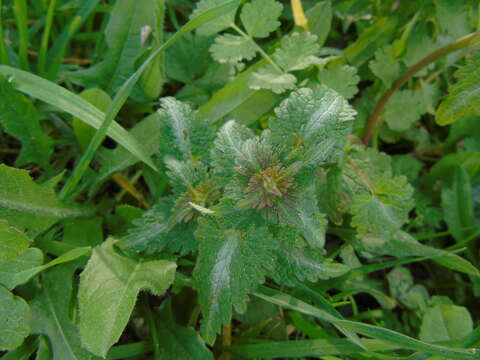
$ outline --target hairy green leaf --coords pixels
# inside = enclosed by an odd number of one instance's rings
[[[233,306],[238,313],[245,311],[249,293],[265,280],[266,274],[272,269],[274,261],[273,251],[276,247],[277,243],[264,227],[256,227],[252,224],[245,232],[231,228],[223,228],[219,221],[213,218],[205,218],[200,221],[200,226],[196,233],[196,237],[199,242],[199,256],[194,271],[195,284],[199,292],[199,300],[204,318],[203,317],[201,329],[203,336],[208,343],[212,344],[222,325],[227,324],[231,319]]]
[[[119,254],[114,249],[115,240],[109,239],[101,246],[94,249],[92,256],[81,275],[79,294],[79,313],[80,319],[79,328],[83,346],[96,355],[104,357],[109,349],[119,338],[127,324],[135,303],[138,292],[143,289],[147,289],[158,295],[163,294],[172,283],[175,275],[176,264],[170,261],[162,260],[153,260],[149,261],[135,260]]]
[[[333,90],[324,86],[320,86],[313,89],[303,88],[291,93],[289,97],[280,104],[275,110],[276,117],[270,121],[270,127],[274,142],[282,144],[287,143],[294,143],[300,141],[306,144],[307,150],[321,146],[322,142],[329,141],[335,141],[334,150],[325,162],[332,161],[338,157],[345,142],[345,137],[349,134],[351,127],[351,123],[356,113],[354,109],[348,104],[346,100]]]

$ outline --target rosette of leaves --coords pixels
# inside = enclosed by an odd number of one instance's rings
[[[193,273],[193,277],[203,315],[202,334],[209,343],[213,342],[222,325],[231,321],[233,309],[242,313],[246,308],[249,294],[269,277],[281,284],[291,285],[301,281],[311,281],[343,275],[349,267],[323,258],[327,217],[320,212],[316,198],[318,175],[326,167],[338,162],[342,155],[346,137],[350,133],[355,111],[341,95],[325,86],[312,89],[305,88],[294,92],[275,109],[275,117],[270,120],[270,129],[258,135],[248,128],[233,121],[226,122],[213,138],[197,123],[197,114],[187,106],[173,99],[164,100],[160,111],[166,147],[160,157],[164,158],[172,194],[163,198],[136,221],[136,225],[122,241],[123,247],[141,253],[185,254],[198,248],[198,255]]]
[[[270,57],[254,40],[266,38],[280,26],[279,18],[283,8],[282,4],[274,0],[253,0],[243,5],[239,17],[242,25],[240,26],[235,23],[236,10],[219,20],[205,25],[198,29],[198,33],[202,35],[212,35],[228,29],[235,33],[225,33],[216,37],[214,43],[210,49],[213,58],[218,62],[236,64],[254,59],[259,53],[266,60],[267,64],[251,74],[249,84],[252,89],[269,89],[276,93],[282,93],[295,87],[298,78],[290,72],[306,69],[320,60],[316,57],[320,49],[317,36],[307,32],[300,33],[296,32],[282,37],[279,46]],[[192,15],[196,15],[218,5],[223,0],[201,0]]]

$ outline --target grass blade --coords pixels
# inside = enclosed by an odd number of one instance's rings
[[[38,58],[38,74],[42,77],[45,73],[46,58],[49,38],[52,25],[53,21],[53,16],[55,11],[57,0],[51,0],[49,6],[46,19],[44,30],[41,42],[41,45]]]
[[[341,326],[357,333],[394,344],[398,345],[402,349],[412,350],[459,360],[479,359],[480,353],[477,349],[465,349],[451,348],[444,346],[431,344],[417,340],[403,334],[394,331],[363,323],[339,319],[323,311],[285,293],[264,287],[259,290],[254,295],[274,304],[309,315],[336,325],[341,325]]]
[[[105,116],[105,114],[94,106],[85,100],[62,87],[47,80],[25,71],[4,65],[0,65],[0,75],[8,76],[16,89],[31,96],[49,104],[80,119],[94,128],[99,129]],[[113,122],[107,132],[108,135],[135,156],[153,168],[155,167],[149,156],[147,156],[143,148],[128,131],[115,122]]]
[[[238,5],[238,0],[234,0],[211,9],[192,19],[173,35],[169,40],[152,52],[132,76],[124,83],[115,96],[106,113],[105,119],[93,138],[90,143],[71,176],[60,193],[60,198],[63,198],[71,192],[79,182],[84,173],[87,169],[92,158],[96,150],[100,144],[105,134],[123,105],[127,100],[135,85],[144,71],[157,56],[173,44],[180,38],[203,24],[232,10]]]
[[[19,50],[20,66],[24,69],[29,69],[28,58],[28,53],[27,55],[28,47],[28,18],[27,5],[26,0],[14,0],[14,6],[13,8],[16,20],[18,30],[19,34]]]
[[[80,27],[95,9],[100,0],[87,0],[81,9],[79,10],[57,38],[52,47],[48,53],[48,63],[51,64],[48,70],[47,78],[51,80],[56,79],[58,71],[60,67],[62,59],[63,58],[68,44],[70,40]]]
[[[2,7],[3,5],[2,0],[0,0],[0,64],[9,64],[9,61],[5,45],[5,41],[3,33],[3,24],[2,11]]]

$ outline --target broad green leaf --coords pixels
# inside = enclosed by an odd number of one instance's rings
[[[408,220],[408,215],[413,205],[412,195],[413,191],[412,187],[407,184],[405,176],[400,176],[389,179],[371,179],[369,193],[361,194],[355,194],[352,199],[352,203],[351,214],[353,215],[352,224],[357,230],[359,234],[371,233],[376,234],[388,233],[393,230],[401,228]]]
[[[14,89],[14,87],[4,78],[0,76],[0,96],[2,100],[0,103],[0,128],[3,128],[5,132],[15,137],[22,142],[21,151],[15,163],[18,167],[30,163],[36,163],[45,169],[49,167],[49,160],[52,153],[54,143],[53,139],[44,133],[41,126],[40,121],[44,117],[36,108],[30,100]]]
[[[78,263],[73,262],[50,269],[42,275],[42,292],[30,302],[33,316],[32,325],[32,333],[45,335],[49,340],[53,356],[51,360],[91,360],[98,359],[86,350],[82,348],[77,328],[70,316],[74,273],[78,266]]]
[[[15,296],[4,287],[0,286],[0,323],[2,324],[0,328],[0,350],[11,350],[21,345],[23,341],[30,333],[31,311],[27,303],[20,297]]]
[[[215,34],[231,26],[231,24],[234,24],[235,16],[238,5],[222,16],[218,18],[200,26],[197,30],[197,33],[201,35],[207,36]],[[190,19],[192,19],[204,13],[209,10],[218,6],[230,2],[227,0],[200,0],[196,5],[195,9],[192,13]]]
[[[88,102],[62,87],[28,72],[24,71],[4,65],[0,65],[0,75],[8,76],[10,81],[16,89],[51,105],[80,119],[95,128],[99,129],[106,115]],[[118,123],[113,122],[107,131],[107,135],[111,137],[135,156],[150,166],[155,168],[152,161],[145,153],[142,146],[123,128]]]
[[[253,0],[250,2],[245,4],[241,10],[240,17],[243,25],[251,37],[258,38],[264,38],[280,26],[280,22],[278,20],[282,12],[283,6],[278,2],[274,0]]]
[[[468,8],[467,7],[467,1],[463,0],[458,0],[453,3],[447,0],[434,0],[436,15],[442,31],[446,33],[454,38],[458,38],[469,33],[470,32]]]
[[[221,177],[221,181],[226,183],[230,181],[234,169],[236,165],[236,159],[244,156],[243,143],[248,139],[253,138],[254,134],[250,129],[231,120],[224,125],[218,132],[215,140],[214,147],[212,151],[212,160],[214,171],[217,175]]]
[[[136,300],[138,292],[143,289],[152,291],[155,295],[162,295],[173,282],[176,267],[175,263],[164,260],[152,260],[148,261],[136,260],[117,254],[114,248],[115,240],[109,239],[102,246],[94,248],[92,256],[81,275],[79,294],[79,328],[83,346],[96,355],[104,357],[110,348],[119,338],[128,322]]]
[[[11,290],[15,288],[18,285],[22,283],[24,279],[21,275],[23,273],[30,272],[34,268],[41,266],[43,262],[43,254],[39,249],[35,248],[29,248],[25,252],[11,260],[7,261],[0,261],[0,284]]]
[[[170,250],[178,249],[183,254],[193,251],[196,247],[196,242],[193,236],[193,226],[185,224],[180,224],[173,227],[169,220],[171,216],[173,201],[164,198],[132,223],[133,227],[128,230],[128,234],[121,239],[121,246],[135,252],[148,254],[159,253],[165,249]]]
[[[457,167],[454,171],[452,183],[442,186],[442,206],[444,217],[449,229],[457,242],[464,240],[467,235],[472,232],[472,228],[475,224],[472,189],[469,176],[466,170],[462,167]]]
[[[394,47],[391,45],[386,45],[375,52],[375,58],[369,62],[369,66],[372,71],[377,77],[381,79],[385,87],[389,87],[400,75],[400,62],[395,58]]]
[[[141,43],[140,34],[142,30],[146,25],[156,33],[158,33],[158,25],[163,15],[163,0],[124,0],[117,3],[113,6],[107,26],[105,30],[105,38],[108,48],[104,61],[86,70],[82,70],[70,76],[72,80],[77,80],[80,84],[90,86],[99,86],[110,94],[114,94],[122,85],[135,71],[135,63],[146,49],[145,44]],[[160,64],[154,62],[157,66]]]
[[[294,33],[284,36],[280,42],[281,47],[274,52],[273,58],[282,69],[287,72],[301,70],[319,62],[317,57],[320,47],[317,42],[317,37],[311,33],[305,32],[301,33],[295,32]]]
[[[284,203],[279,203],[279,216],[281,221],[286,223],[302,232],[303,235],[311,247],[318,248],[323,248],[325,241],[327,222],[324,214],[320,213],[316,199],[314,186],[311,186],[302,192],[301,196],[290,206]]]
[[[8,261],[23,253],[29,248],[30,240],[26,234],[12,226],[10,226],[8,222],[0,219],[0,262]]]
[[[357,74],[357,69],[351,66],[346,65],[342,65],[332,68],[324,69],[318,73],[318,78],[319,82],[335,90],[346,99],[351,99],[358,91],[357,85],[361,79]]]
[[[303,142],[311,148],[316,149],[325,141],[335,141],[334,148],[326,162],[332,161],[338,157],[345,142],[345,137],[350,133],[351,123],[356,113],[346,100],[333,90],[323,86],[318,86],[313,89],[303,88],[291,93],[289,97],[282,102],[275,110],[276,117],[270,121],[270,127],[274,141],[281,144],[290,143],[292,144],[299,140]]]
[[[480,56],[477,55],[468,60],[466,65],[462,66],[455,74],[457,82],[449,88],[449,92],[446,98],[440,104],[437,110],[435,117],[436,122],[440,125],[447,125],[467,116],[480,114]]]
[[[309,31],[313,34],[317,36],[317,42],[319,46],[323,46],[327,38],[331,28],[332,18],[332,7],[331,0],[327,0],[316,3],[313,7],[306,11],[306,16],[308,21]]]
[[[234,64],[243,60],[252,60],[256,56],[257,50],[252,40],[241,36],[230,34],[225,34],[220,36],[216,37],[215,42],[210,49],[213,58],[220,63],[234,63]]]
[[[196,233],[196,237],[199,243],[199,254],[194,271],[194,280],[199,293],[199,301],[203,315],[201,332],[207,343],[212,344],[222,325],[229,323],[232,317],[232,308],[241,313],[245,311],[248,299],[248,294],[265,281],[265,277],[268,271],[272,269],[274,261],[273,251],[277,245],[275,240],[264,227],[256,227],[252,224],[244,231],[221,227],[220,221],[213,218],[203,218]]]
[[[40,336],[38,340],[39,344],[35,359],[36,360],[50,360],[53,358],[52,351],[51,352],[50,346],[47,340],[44,336]]]
[[[357,40],[350,45],[345,49],[344,53],[349,63],[354,66],[358,67],[369,60],[379,48],[388,43],[392,37],[396,28],[397,20],[393,17],[381,17],[374,24],[363,30]]]
[[[251,74],[249,81],[250,88],[255,90],[266,89],[270,90],[277,94],[281,94],[287,90],[294,88],[297,81],[296,77],[294,75],[286,73],[281,73],[271,65],[267,65],[262,67],[255,72]]]
[[[419,336],[421,340],[429,342],[436,342],[461,339],[469,334],[473,329],[473,322],[470,314],[467,308],[451,304],[438,304],[428,309],[423,316]]]
[[[173,97],[161,98],[161,109],[158,110],[162,124],[162,134],[161,155],[171,154],[179,158],[187,161],[193,158],[205,158],[209,152],[211,143],[214,137],[214,127],[210,126],[205,126],[204,122],[198,117],[196,112],[192,110],[190,106],[177,100]]]
[[[111,104],[111,97],[107,93],[102,90],[98,88],[90,88],[80,93],[79,96],[81,97],[100,110],[100,111],[105,112]],[[77,139],[77,140],[83,149],[86,149],[89,143],[93,137],[96,131],[95,128],[92,127],[78,118],[74,118],[72,124],[73,130]]]
[[[20,229],[27,229],[29,234],[33,237],[45,230],[61,219],[76,217],[84,217],[92,215],[92,210],[63,205],[56,197],[54,190],[51,183],[38,184],[33,181],[28,174],[28,171],[11,168],[2,164],[0,167],[0,218],[5,219],[11,224]]]
[[[159,359],[164,360],[176,359],[177,360],[212,360],[214,359],[213,355],[206,346],[203,340],[193,328],[181,326],[177,324],[174,320],[170,302],[167,302],[160,313],[160,319],[158,329],[158,337],[160,348]]]

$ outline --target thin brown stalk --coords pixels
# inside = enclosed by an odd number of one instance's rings
[[[436,61],[442,57],[448,54],[469,46],[473,41],[480,38],[480,32],[474,32],[440,48],[426,56],[406,70],[381,97],[368,121],[363,137],[363,143],[367,145],[370,141],[376,127],[382,123],[383,119],[381,115],[386,105],[396,90],[400,89],[412,76],[430,64]]]

